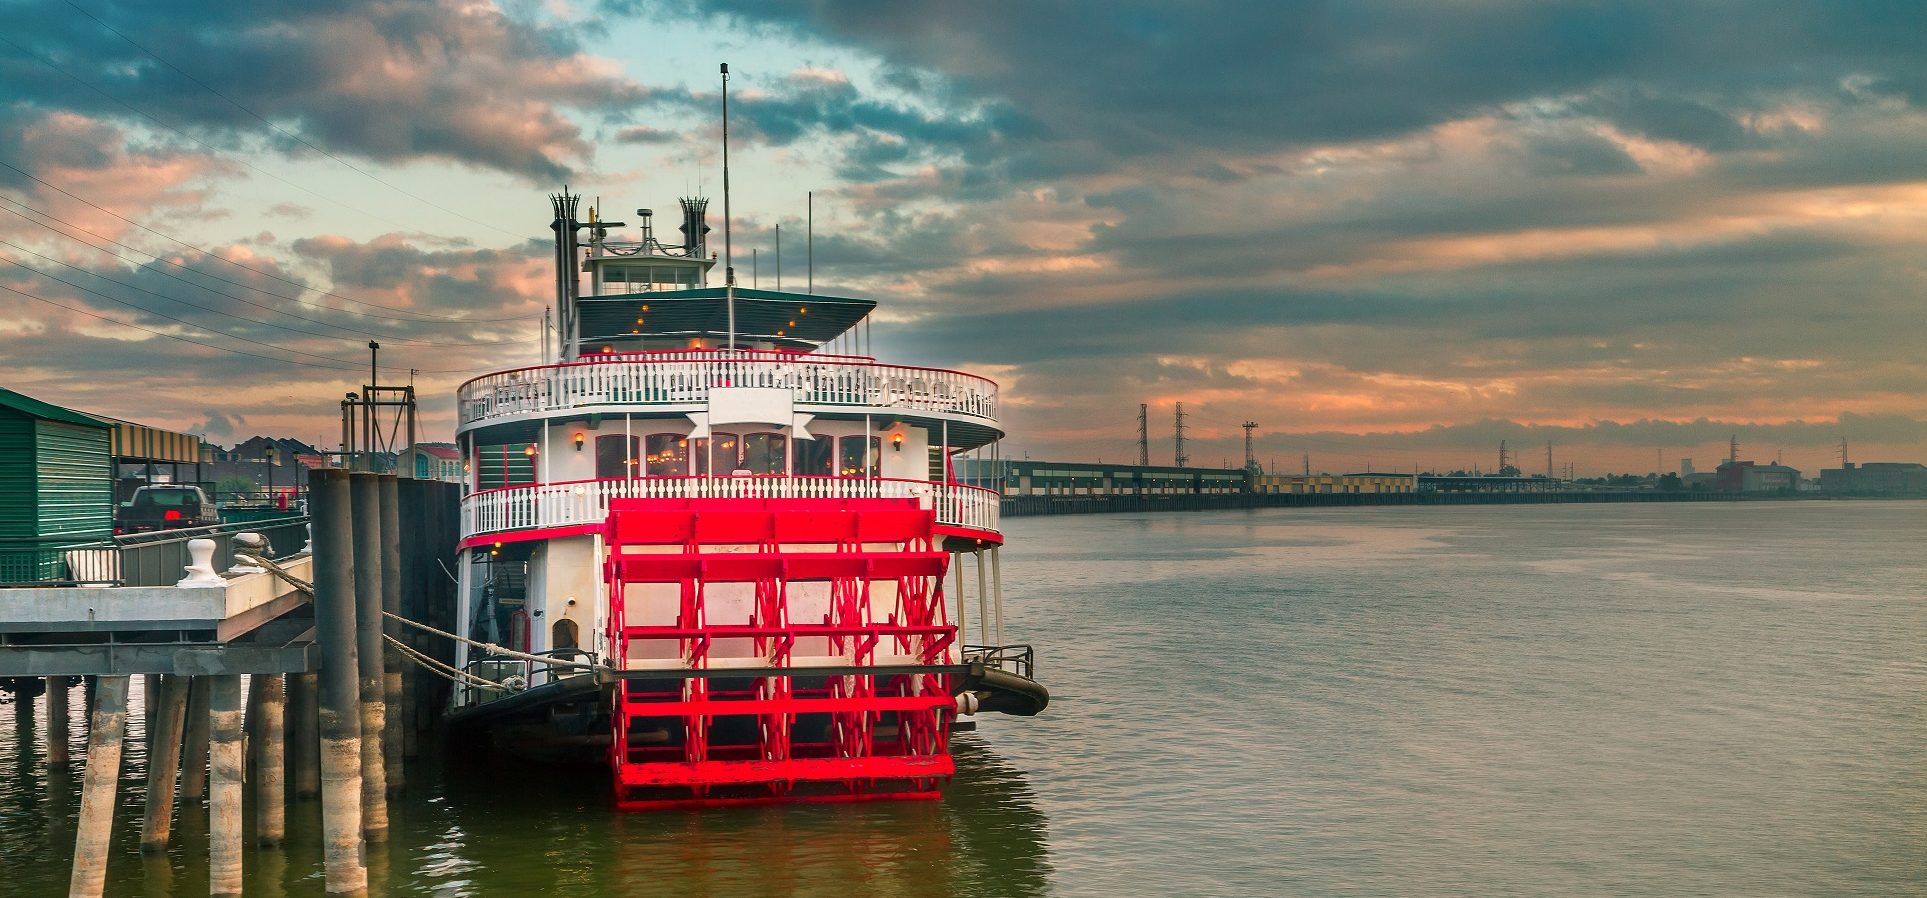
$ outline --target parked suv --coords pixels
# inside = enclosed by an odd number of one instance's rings
[[[116,532],[131,533],[188,528],[220,524],[218,509],[201,488],[194,486],[167,485],[139,487],[123,511]]]

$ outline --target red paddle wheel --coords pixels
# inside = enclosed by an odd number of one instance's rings
[[[958,632],[948,623],[941,590],[947,555],[933,547],[934,514],[911,499],[640,499],[612,501],[605,532],[612,660],[623,670],[614,695],[612,757],[617,803],[625,809],[794,800],[830,801],[875,798],[932,798],[955,769],[947,745]]]

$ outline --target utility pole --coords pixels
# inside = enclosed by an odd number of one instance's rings
[[[1178,467],[1183,467],[1188,464],[1189,458],[1185,450],[1185,415],[1182,402],[1177,402],[1175,408],[1175,419],[1174,442],[1175,447],[1174,464]]]
[[[1306,450],[1303,455],[1303,473],[1305,477],[1311,477],[1311,465],[1309,459],[1309,454]]]
[[[1138,466],[1148,466],[1150,462],[1148,432],[1148,404],[1141,403],[1138,419],[1138,431],[1137,435],[1138,447]]]
[[[1546,448],[1546,463],[1547,477],[1551,479],[1555,478],[1554,464],[1553,459],[1553,444],[1548,440]]]
[[[1842,437],[1840,441],[1839,455],[1843,469],[1847,468],[1850,464],[1849,460],[1848,443],[1846,438]]]
[[[1507,441],[1502,440],[1499,449],[1499,464],[1496,473],[1503,476],[1508,468],[1510,455],[1507,445]]]
[[[781,225],[779,223],[775,225],[775,268],[776,288],[779,292],[782,288],[781,255]]]
[[[1247,420],[1242,425],[1245,432],[1245,469],[1249,472],[1257,473],[1258,469],[1253,449],[1253,436],[1254,430],[1258,426],[1256,422]]]

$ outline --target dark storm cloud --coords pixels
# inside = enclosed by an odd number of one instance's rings
[[[1743,110],[1789,89],[1835,94],[1848,76],[1868,77],[1902,95],[1927,67],[1927,13],[1912,2],[1787,2],[1738,8],[1720,4],[1327,2],[972,4],[884,1],[830,4],[792,0],[718,0],[668,6],[706,10],[755,27],[782,28],[867,49],[894,66],[940,73],[956,96],[1007,101],[1050,133],[1053,146],[1031,162],[1068,164],[1081,154],[1086,171],[1134,156],[1204,148],[1233,154],[1293,145],[1384,139],[1529,99],[1600,93],[1596,107],[1640,133],[1717,148],[1740,144],[1731,112],[1710,104],[1713,99]],[[1686,88],[1708,100],[1672,96]],[[663,8],[617,0],[616,7]]]
[[[561,177],[591,155],[591,147],[561,108],[617,114],[643,96],[641,88],[581,54],[576,35],[565,28],[454,0],[418,3],[366,2],[316,3],[86,3],[86,15],[58,0],[36,0],[16,6],[7,38],[27,52],[0,46],[0,74],[17,101],[146,124],[121,103],[218,145],[264,141],[294,155],[313,152],[290,137],[294,133],[335,154],[386,162],[435,156],[546,181]],[[163,64],[107,30],[109,26],[167,61]],[[277,124],[279,131],[254,118],[254,112]],[[73,78],[42,64],[50,61]]]

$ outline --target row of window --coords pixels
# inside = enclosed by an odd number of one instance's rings
[[[880,476],[881,438],[874,436],[821,437],[791,442],[786,435],[776,432],[731,433],[714,431],[710,437],[693,439],[679,434],[651,434],[646,436],[600,435],[595,442],[596,478],[609,479],[636,476],[661,477],[741,473],[770,475],[793,474],[800,476],[864,476],[866,460],[870,477]]]

